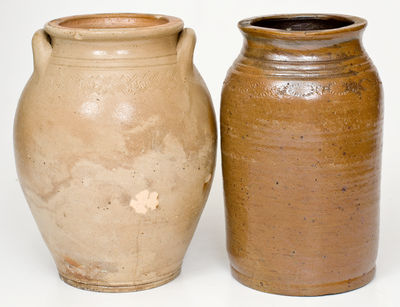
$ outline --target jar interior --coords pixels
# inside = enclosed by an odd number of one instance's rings
[[[147,27],[156,26],[168,23],[168,20],[165,18],[158,18],[154,16],[98,16],[94,17],[80,17],[68,19],[58,24],[63,27],[73,28],[90,29],[105,29],[128,28],[132,28]]]
[[[283,17],[260,19],[262,20],[257,20],[251,23],[252,26],[267,28],[290,31],[303,31],[326,30],[340,28],[348,26],[353,24],[354,22],[350,20],[346,19],[342,19],[329,17],[304,17],[301,16],[297,17],[281,18]]]

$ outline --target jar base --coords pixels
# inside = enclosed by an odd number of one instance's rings
[[[360,288],[369,283],[375,277],[375,267],[370,271],[358,277],[344,281],[319,285],[286,285],[273,283],[266,281],[253,279],[240,273],[231,266],[231,272],[234,278],[242,284],[259,291],[275,294],[294,296],[317,296],[341,293],[346,292]]]
[[[68,284],[72,286],[80,289],[98,292],[118,293],[123,292],[132,292],[150,289],[163,285],[171,281],[177,277],[181,271],[181,267],[179,269],[169,274],[158,280],[153,281],[148,283],[137,284],[115,285],[117,286],[109,285],[93,284],[79,281],[70,279],[66,277],[59,273],[61,280]]]

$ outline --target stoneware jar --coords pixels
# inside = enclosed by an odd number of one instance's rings
[[[245,37],[242,52],[229,71],[224,84],[221,111],[222,156],[227,226],[228,248],[233,276],[244,285],[263,291],[289,295],[310,296],[343,292],[363,286],[374,277],[378,240],[379,200],[382,138],[382,90],[377,72],[362,46],[361,36],[367,22],[359,17],[332,15],[280,15],[241,20],[239,27]]]
[[[215,118],[208,90],[192,62],[196,34],[190,29],[183,29],[183,23],[180,19],[168,16],[139,14],[100,14],[68,17],[51,21],[33,36],[34,73],[23,91],[15,117],[14,138],[17,169],[22,188],[41,233],[52,254],[62,279],[69,284],[84,289],[108,292],[134,291],[158,286],[171,280],[179,274],[184,255],[193,234],[209,192],[215,164],[216,138]]]

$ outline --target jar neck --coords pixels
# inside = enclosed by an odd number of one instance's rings
[[[262,37],[246,33],[242,51],[242,55],[247,58],[262,61],[302,62],[322,62],[346,60],[364,55],[361,38],[362,34],[359,30],[358,32],[348,33],[345,35],[326,38],[306,39],[283,39],[272,37]]]
[[[54,57],[70,59],[89,60],[93,61],[100,60],[131,60],[157,58],[176,56],[176,48],[178,37],[178,33],[176,33],[171,35],[151,38],[143,38],[120,40],[84,40],[55,37],[51,37],[51,43],[53,48],[52,55]]]

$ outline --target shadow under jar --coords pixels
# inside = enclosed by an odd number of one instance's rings
[[[221,113],[222,157],[226,214],[227,244],[233,275],[238,281],[257,290],[288,295],[311,296],[343,292],[358,288],[368,283],[374,276],[378,242],[379,204],[383,113],[381,82],[373,65],[362,47],[361,36],[366,24],[363,18],[338,15],[281,15],[249,19],[238,22],[245,39],[241,53],[227,74],[222,93]]]

